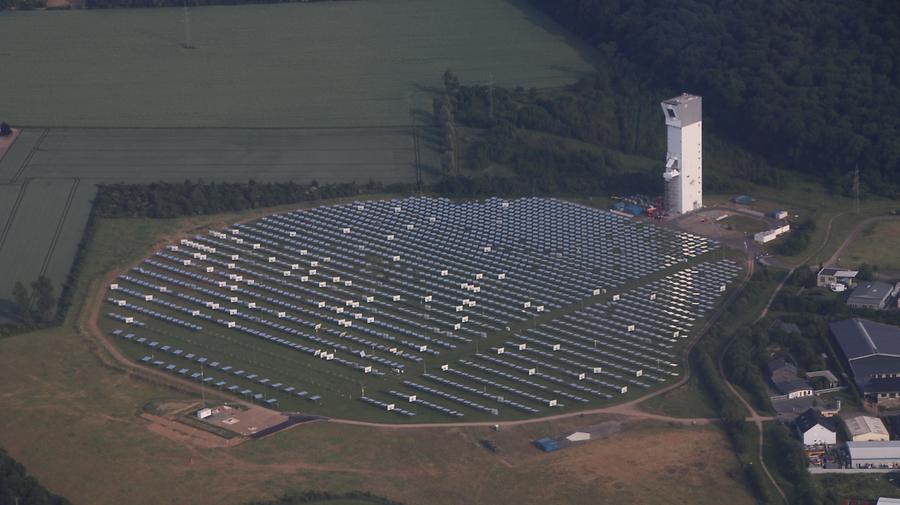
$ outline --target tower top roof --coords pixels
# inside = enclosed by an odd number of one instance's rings
[[[663,101],[664,104],[673,105],[687,105],[693,102],[702,100],[700,96],[686,93],[683,93],[680,95]]]

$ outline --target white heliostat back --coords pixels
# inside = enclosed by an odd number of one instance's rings
[[[671,214],[681,214],[701,208],[703,204],[702,197],[702,99],[698,96],[687,94],[682,95],[661,102],[667,129],[667,154],[664,175],[666,183],[666,210]]]

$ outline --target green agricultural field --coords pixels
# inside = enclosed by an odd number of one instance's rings
[[[8,297],[17,281],[23,282],[26,286],[40,275],[47,274],[54,283],[57,295],[68,270],[89,211],[88,202],[95,189],[87,186],[80,190],[76,180],[70,179],[38,179],[27,182],[21,200],[16,200],[11,213],[10,224],[0,243],[0,297]]]
[[[387,184],[397,182],[415,182],[415,156],[413,140],[408,129],[396,128],[344,129],[86,129],[54,128],[39,130],[26,129],[0,163],[0,177],[20,181],[27,178],[76,178],[95,183],[171,181],[178,182],[190,179],[245,181],[252,178],[259,181],[292,180],[303,183],[316,180],[324,184],[356,181],[361,184],[374,180]]]
[[[193,49],[184,49],[183,11],[177,8],[47,12],[4,12],[0,19],[4,45],[0,58],[5,92],[16,99],[4,101],[4,119],[15,125],[136,127],[140,126],[309,127],[409,125],[411,107],[431,111],[432,90],[448,66],[468,82],[493,80],[498,86],[551,87],[571,82],[592,70],[581,51],[569,44],[558,27],[521,3],[502,0],[380,0],[359,2],[330,2],[192,8],[190,15]]]

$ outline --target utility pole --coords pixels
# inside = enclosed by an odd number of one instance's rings
[[[206,408],[205,399],[205,391],[203,379],[204,379],[203,362],[200,363],[201,371],[201,386],[202,404],[202,408]]]
[[[854,186],[856,203],[856,213],[860,215],[860,198],[859,191],[860,193],[859,170],[858,163],[855,167],[854,176],[854,183],[853,181]]]
[[[185,34],[184,49],[192,49],[193,47],[191,39],[190,12],[188,6],[187,0],[185,0],[183,10],[184,22]]]

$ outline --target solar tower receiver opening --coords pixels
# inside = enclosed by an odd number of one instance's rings
[[[701,208],[703,204],[702,199],[702,98],[695,95],[684,94],[661,102],[667,129],[667,153],[664,173],[665,187],[665,201],[666,211],[671,214],[683,214]]]

